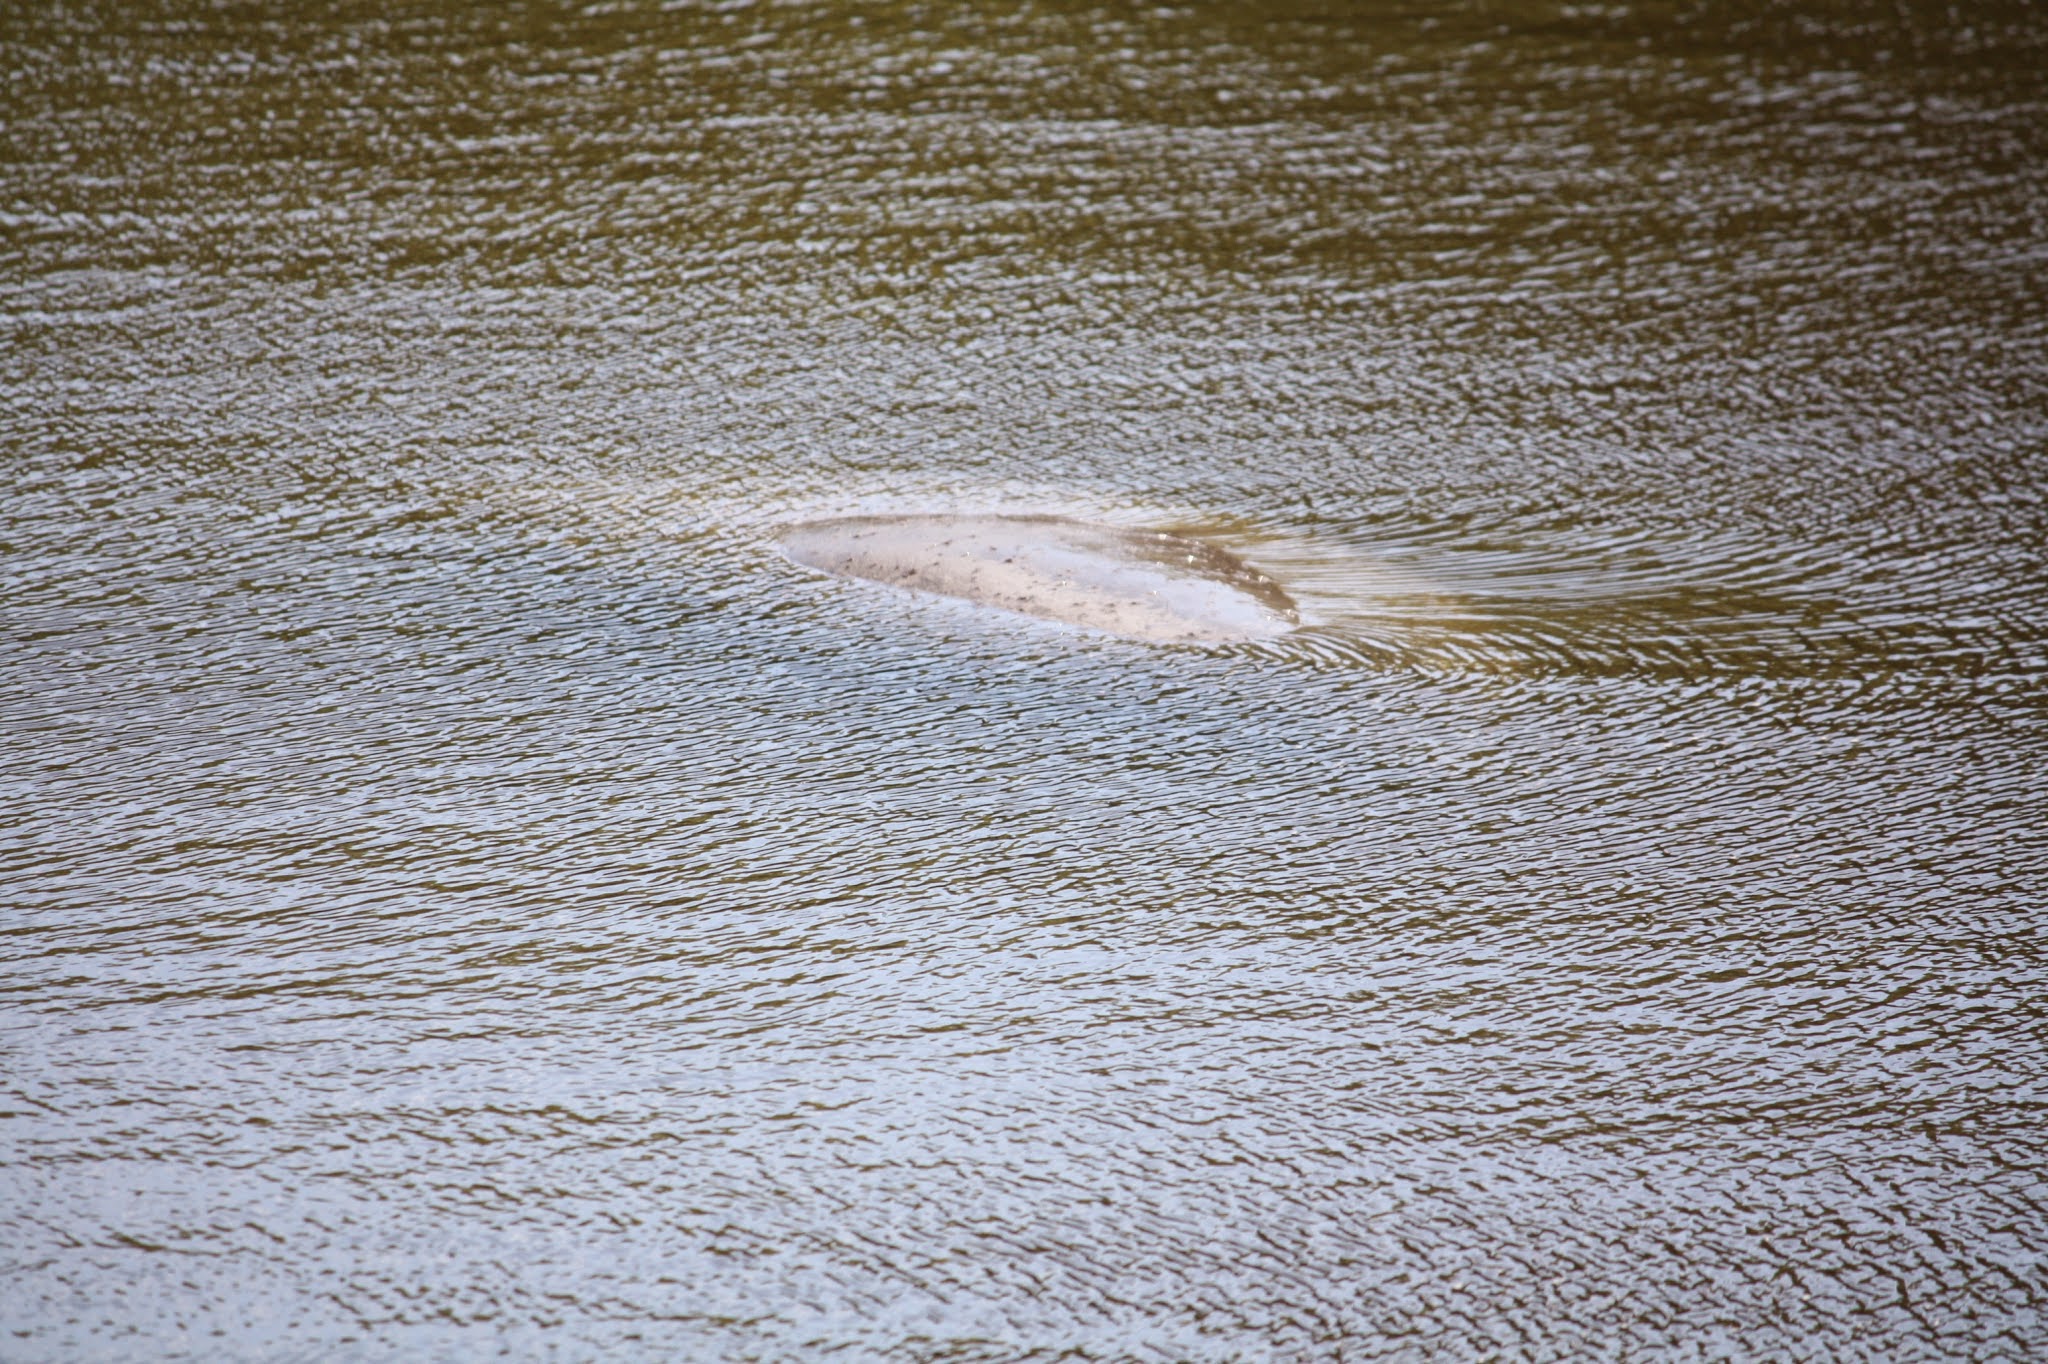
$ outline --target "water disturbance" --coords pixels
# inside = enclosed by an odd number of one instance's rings
[[[457,1359],[883,1361],[2035,1360],[2048,1355],[2048,242],[2048,21],[2034,4],[1212,3],[1134,8],[1045,3],[64,4],[0,11],[0,1352],[7,1361]],[[905,592],[882,569],[907,563],[946,580]]]

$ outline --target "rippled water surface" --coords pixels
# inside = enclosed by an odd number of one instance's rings
[[[1090,1361],[2039,1358],[2048,1352],[2048,566],[2048,20],[2028,5],[1201,4],[1142,10],[1053,4],[28,4],[0,17],[0,1353],[7,1360],[457,1358]],[[1044,514],[1201,537],[1269,572],[1301,606],[1299,631],[1243,646],[1154,646],[815,573],[778,551],[778,532],[810,518],[905,513]]]

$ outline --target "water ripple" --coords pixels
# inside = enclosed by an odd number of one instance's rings
[[[1673,24],[1658,6],[1212,6],[1131,13],[598,3],[556,13],[366,3],[288,17],[171,2],[147,14],[70,6],[0,21],[11,113],[0,126],[0,1000],[0,1195],[10,1359],[466,1356],[943,1360],[2038,1358],[2043,1341],[2042,776],[2048,762],[2041,222],[2048,31],[2028,6],[1904,6],[1854,19],[1775,4]],[[795,520],[927,512],[1047,514],[1209,538],[1273,575],[1302,606],[1303,629],[1242,646],[1156,647],[800,571],[773,542]]]

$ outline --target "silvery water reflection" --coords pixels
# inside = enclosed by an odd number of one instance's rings
[[[0,187],[0,449],[6,453],[3,827],[7,1358],[522,1356],[907,1359],[2024,1358],[2041,1354],[2043,760],[2043,22],[2024,7],[1680,16],[1655,6],[1032,8],[353,5],[305,15],[166,2],[156,9],[9,11]],[[1157,647],[841,584],[788,562],[774,533],[801,520],[964,510],[1204,531],[1277,578],[1305,624],[1263,643]]]

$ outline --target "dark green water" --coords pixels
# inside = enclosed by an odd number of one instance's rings
[[[1521,1360],[2027,1360],[2048,1351],[2048,20],[2030,6],[1191,5],[161,5],[12,5],[0,19],[0,1359]],[[908,512],[1043,513],[1214,537],[1281,581],[1309,623],[1268,644],[1155,647],[817,575],[777,551],[777,528],[808,518]]]

